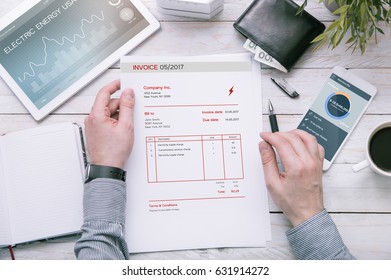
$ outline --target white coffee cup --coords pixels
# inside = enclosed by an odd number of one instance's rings
[[[381,123],[374,128],[367,139],[366,146],[366,159],[363,161],[353,166],[352,168],[354,172],[357,172],[367,167],[369,167],[377,173],[384,176],[391,177],[391,170],[385,169],[381,167],[376,163],[371,154],[371,151],[374,155],[374,153],[371,149],[371,143],[372,145],[376,144],[371,142],[374,141],[378,141],[378,137],[380,136],[379,132],[385,133],[383,132],[387,131],[384,129],[391,129],[391,121],[389,121]],[[391,146],[391,142],[389,142],[385,149],[387,149],[387,154],[389,150],[390,152]],[[374,135],[376,138],[376,140],[374,140]]]

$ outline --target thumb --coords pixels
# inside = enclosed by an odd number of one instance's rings
[[[275,182],[279,180],[280,179],[280,175],[278,167],[275,153],[270,144],[262,140],[259,144],[259,149],[261,156],[265,179],[266,184],[269,188],[274,185],[273,182]]]
[[[118,121],[120,125],[123,125],[127,127],[132,126],[133,126],[134,104],[135,106],[135,97],[133,89],[126,88],[121,95],[119,103],[119,117]]]

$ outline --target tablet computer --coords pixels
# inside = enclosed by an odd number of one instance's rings
[[[0,20],[0,75],[35,119],[40,120],[58,107],[88,83],[160,28],[160,24],[142,3],[138,0],[33,0],[24,2],[8,15]]]

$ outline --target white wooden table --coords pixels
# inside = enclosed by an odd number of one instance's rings
[[[379,122],[391,119],[391,29],[384,28],[386,36],[379,36],[378,44],[370,43],[364,56],[357,52],[352,54],[344,45],[334,50],[325,48],[316,52],[307,51],[288,75],[263,66],[262,78],[264,129],[269,130],[266,102],[268,98],[272,99],[279,120],[280,130],[290,130],[294,128],[322,85],[330,69],[337,65],[343,65],[377,86],[378,94],[329,171],[324,174],[324,196],[325,206],[331,214],[339,229],[344,241],[354,255],[360,259],[391,259],[391,180],[382,177],[367,169],[355,175],[351,169],[352,165],[361,161],[364,157],[365,140],[370,130]],[[244,38],[232,27],[233,23],[253,0],[226,0],[224,11],[208,22],[181,17],[166,16],[158,13],[155,0],[143,0],[161,23],[161,30],[133,51],[132,55],[199,55],[243,52]],[[4,82],[0,79],[0,134],[21,129],[65,121],[82,123],[92,106],[96,93],[102,86],[119,77],[118,64],[108,70],[43,121],[39,123],[34,121]],[[291,225],[271,200],[270,207],[272,226],[272,241],[264,248],[232,248],[135,254],[131,255],[131,259],[292,259],[294,258],[284,233]],[[60,238],[15,246],[14,251],[17,259],[74,259],[73,247],[78,236],[68,236]],[[294,86],[301,96],[296,100],[290,99],[269,80],[271,76],[284,77]],[[334,17],[316,0],[309,2],[307,10],[327,25]],[[1,0],[0,5],[0,17],[18,5],[24,0]],[[0,252],[0,259],[9,259],[8,249],[2,248]]]

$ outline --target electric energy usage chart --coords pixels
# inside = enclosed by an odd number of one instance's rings
[[[224,134],[222,135],[199,135],[156,137],[146,137],[147,157],[147,171],[149,183],[190,181],[219,180],[236,180],[244,178],[243,167],[241,134]]]
[[[0,35],[0,63],[14,79],[20,87],[37,108],[41,108],[65,89],[69,88],[74,83],[146,27],[150,24],[130,1],[120,0],[104,0],[100,1],[84,0],[76,0],[60,1],[48,0],[41,1],[20,18],[4,29]]]

